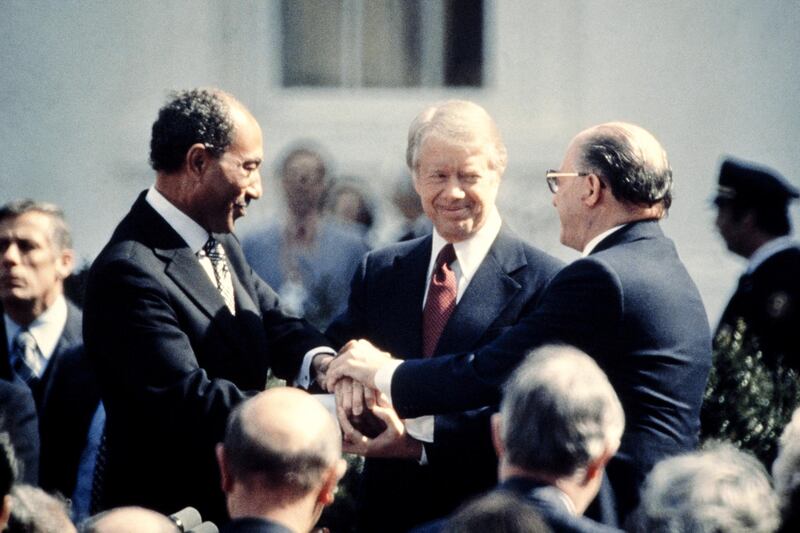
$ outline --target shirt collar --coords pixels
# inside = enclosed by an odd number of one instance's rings
[[[485,257],[500,230],[502,222],[499,214],[496,208],[492,208],[483,227],[468,239],[457,243],[452,243],[463,278],[469,283]],[[428,278],[430,278],[438,254],[448,242],[434,229],[433,234],[431,259],[428,271]]]
[[[187,244],[194,254],[201,250],[209,237],[209,233],[204,228],[175,206],[156,189],[154,185],[148,189],[145,199],[156,212],[163,217],[166,221]]]
[[[793,247],[796,243],[789,235],[773,239],[759,247],[751,256],[745,273],[750,274],[754,271],[764,262],[772,256],[784,250]]]
[[[582,252],[582,256],[584,257],[588,256],[601,241],[624,226],[626,224],[622,224],[613,227],[601,233],[590,240],[584,248]]]
[[[35,340],[40,351],[45,360],[50,359],[63,332],[67,319],[67,302],[62,294],[49,308],[32,322],[27,328]],[[11,350],[13,341],[22,326],[13,321],[8,315],[4,313],[4,317],[9,353]]]

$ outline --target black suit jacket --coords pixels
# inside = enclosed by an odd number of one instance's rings
[[[488,409],[436,417],[434,443],[425,446],[430,465],[422,467],[412,460],[367,459],[362,482],[360,519],[363,531],[404,531],[411,526],[448,513],[468,496],[485,490],[496,484],[496,460],[490,437]],[[422,342],[422,311],[427,271],[430,261],[432,237],[428,236],[397,244],[368,254],[354,276],[348,308],[328,329],[327,335],[341,345],[352,338],[364,338],[399,358],[419,358]],[[503,227],[475,274],[445,327],[434,355],[478,349],[500,335],[533,309],[540,299],[545,287],[562,265],[558,260],[526,244],[507,228]],[[433,386],[431,392],[444,395],[450,394],[448,388]]]
[[[85,308],[84,333],[87,352],[96,366],[106,410],[107,457],[103,507],[137,504],[168,513],[192,505],[211,521],[224,521],[226,517],[214,450],[223,437],[226,420],[231,409],[245,397],[264,389],[269,368],[285,380],[295,377],[305,353],[313,347],[327,345],[326,339],[303,321],[282,312],[276,294],[249,269],[234,235],[214,235],[225,248],[233,276],[237,315],[230,315],[222,298],[189,247],[145,199],[143,192],[90,269]]]
[[[35,403],[30,390],[26,385],[0,379],[0,432],[4,431],[8,433],[13,450],[20,467],[17,482],[36,485],[38,480],[39,462],[39,444],[38,423]]]
[[[34,383],[31,388],[38,412],[40,441],[39,486],[48,491],[58,491],[67,497],[71,496],[75,487],[80,459],[87,442],[89,428],[100,399],[100,395],[95,374],[84,352],[82,336],[82,313],[76,306],[68,301],[67,322],[40,380]],[[4,341],[0,347],[0,378],[13,379],[7,346]],[[0,338],[6,339],[4,320],[0,322]]]
[[[621,400],[627,418],[620,450],[606,471],[617,493],[622,518],[637,503],[639,486],[654,463],[666,456],[694,449],[698,441],[699,412],[710,365],[711,339],[706,315],[698,290],[680,261],[672,241],[665,237],[656,221],[642,221],[626,225],[600,242],[590,255],[567,266],[554,278],[537,308],[497,340],[476,351],[426,360],[407,361],[398,367],[391,384],[394,406],[403,417],[465,409],[498,401],[501,384],[531,348],[550,342],[565,342],[577,346],[596,359],[609,378]]]

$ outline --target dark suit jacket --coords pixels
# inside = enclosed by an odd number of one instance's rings
[[[39,418],[39,432],[41,447],[39,474],[39,486],[48,491],[58,491],[68,498],[73,494],[81,455],[86,445],[89,428],[100,399],[100,395],[95,374],[84,352],[82,336],[82,313],[76,306],[68,301],[67,321],[59,340],[40,380],[31,387]],[[7,347],[4,321],[0,321],[0,338],[4,341],[0,346],[0,378],[13,379]]]
[[[593,356],[606,373],[619,396],[626,414],[626,427],[620,450],[606,470],[619,499],[621,518],[637,501],[639,487],[648,471],[661,458],[693,449],[698,441],[699,412],[710,365],[711,342],[708,322],[698,290],[680,261],[672,241],[665,237],[656,221],[642,221],[626,225],[600,242],[590,255],[567,266],[555,277],[536,309],[496,341],[477,351],[430,359],[404,362],[395,372],[392,383],[393,405],[403,417],[473,408],[499,399],[501,384],[531,348],[554,340],[573,344]]]
[[[540,515],[554,533],[621,533],[622,530],[604,525],[582,516],[576,516],[571,513],[558,489],[550,485],[543,484],[533,480],[519,477],[509,479],[499,484],[495,490],[511,492],[519,496],[531,505]],[[414,529],[412,533],[438,533],[443,529],[447,522],[446,518]]]
[[[436,417],[434,444],[425,446],[430,466],[421,467],[413,460],[368,459],[363,476],[360,500],[362,529],[366,531],[404,531],[413,525],[448,513],[467,496],[486,490],[496,483],[496,460],[490,437],[488,410]],[[326,334],[340,345],[353,338],[364,338],[399,358],[420,357],[422,341],[422,311],[427,271],[430,260],[432,236],[396,244],[368,254],[354,277],[347,311],[332,323]],[[511,231],[503,227],[455,309],[440,339],[435,355],[477,349],[498,336],[536,306],[546,285],[562,265],[558,260],[526,244]],[[431,393],[449,395],[449,388],[432,385]]]
[[[295,533],[290,529],[275,522],[259,518],[238,518],[221,527],[220,533]]]
[[[0,432],[8,432],[9,438],[20,467],[17,482],[36,485],[39,477],[39,438],[36,408],[30,389],[25,385],[0,379]]]
[[[284,314],[272,289],[254,274],[243,257],[237,238],[232,235],[214,235],[224,247],[232,270],[237,313],[232,315],[190,248],[146,201],[143,193],[116,229],[110,241],[93,264],[88,282],[84,326],[87,353],[96,365],[106,411],[107,457],[103,507],[137,504],[168,513],[187,506],[196,507],[205,518],[217,522],[227,519],[213,448],[222,440],[228,413],[245,397],[264,389],[270,367],[279,377],[290,379],[296,375],[305,352],[328,341],[301,319]]]

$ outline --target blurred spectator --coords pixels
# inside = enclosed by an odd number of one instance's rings
[[[475,499],[461,507],[447,522],[442,531],[444,533],[548,533],[552,531],[542,519],[538,512],[522,498],[509,491],[494,491]]]
[[[398,234],[397,241],[402,241],[409,240],[432,233],[432,222],[424,213],[419,196],[414,188],[413,181],[410,176],[403,176],[396,184],[392,196],[392,202],[402,216],[403,222]]]
[[[31,392],[25,384],[13,383],[0,379],[0,431],[4,433],[14,453],[16,466],[19,470],[15,474],[15,479],[21,482],[34,485],[38,483],[40,444],[39,438],[38,419],[36,412],[36,406]]]
[[[361,236],[349,226],[323,218],[324,197],[328,187],[326,166],[320,154],[312,149],[300,147],[289,151],[280,168],[280,177],[288,210],[285,222],[269,224],[245,237],[242,244],[247,260],[257,274],[276,290],[281,298],[283,307],[290,311],[303,316],[320,328],[328,325],[331,319],[345,309],[349,290],[349,284],[353,274],[362,257],[368,250]]]
[[[183,533],[176,524],[166,516],[157,512],[140,507],[120,507],[97,514],[80,525],[79,533]]]
[[[719,171],[719,184],[714,202],[717,207],[716,226],[730,251],[748,260],[748,265],[722,316],[714,338],[714,359],[701,415],[703,437],[732,441],[736,446],[752,451],[768,468],[776,457],[778,436],[796,407],[800,406],[800,338],[797,331],[800,319],[800,246],[792,239],[788,207],[799,196],[800,192],[775,170],[732,158],[724,161]]]
[[[67,502],[60,498],[49,494],[39,488],[28,485],[17,485],[12,488],[11,495],[11,513],[6,533],[77,533],[75,527],[69,517],[69,512]]]
[[[371,232],[375,224],[376,210],[373,200],[367,189],[366,184],[358,178],[351,177],[337,178],[331,186],[327,196],[326,207],[328,212],[338,220],[346,224],[352,224],[365,239],[369,243],[371,239]]]
[[[628,530],[638,533],[674,533],[678,532],[719,533],[770,533],[776,530],[779,524],[778,500],[772,489],[768,476],[762,465],[751,455],[727,443],[715,443],[708,449],[669,458],[658,463],[650,473],[643,488],[640,506],[629,522]]]
[[[779,498],[782,512],[782,523],[781,532],[795,532],[800,531],[800,409],[796,409],[789,424],[785,428],[780,438],[780,444],[777,458],[772,466],[772,473],[776,492]]]
[[[60,209],[56,205],[19,199],[0,207],[0,302],[3,315],[0,332],[0,377],[26,383],[33,393],[38,413],[40,442],[39,485],[47,491],[57,491],[73,500],[73,510],[80,516],[88,513],[90,480],[102,428],[103,410],[99,407],[100,395],[95,375],[84,353],[82,334],[82,313],[76,306],[66,300],[63,294],[64,280],[71,274],[74,260],[71,235]]]
[[[230,416],[224,442],[218,446],[217,455],[231,522],[222,528],[223,533],[265,531],[280,533],[304,533],[310,530],[318,520],[323,508],[333,502],[335,489],[346,468],[341,452],[340,432],[331,414],[313,397],[297,389],[279,387],[269,389],[248,400],[235,409]]]

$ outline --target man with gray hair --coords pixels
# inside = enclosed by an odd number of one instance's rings
[[[562,263],[522,240],[502,220],[496,202],[507,162],[507,151],[496,123],[484,108],[471,101],[452,100],[424,108],[410,124],[406,157],[419,203],[434,226],[431,234],[368,253],[353,279],[347,311],[330,326],[326,334],[340,346],[354,339],[366,339],[397,357],[435,359],[441,354],[475,350],[490,342],[538,304],[547,285]],[[341,420],[349,444],[346,450],[367,455],[361,487],[359,522],[363,531],[402,531],[452,511],[463,500],[496,485],[496,461],[490,439],[489,408],[473,412],[455,413],[406,422],[403,437],[392,441],[400,446],[380,445],[395,426],[389,421],[386,431],[366,445],[346,420]],[[339,395],[344,410],[349,408],[347,393]],[[449,388],[436,388],[439,394],[450,395]],[[362,405],[353,405],[353,412],[359,416]],[[340,391],[348,382],[339,382]]]
[[[324,507],[333,502],[335,489],[346,468],[346,463],[341,457],[341,444],[340,433],[335,420],[322,404],[305,392],[290,388],[272,388],[240,404],[230,416],[224,442],[217,446],[217,457],[231,522],[222,528],[222,532],[307,533],[316,523]]]
[[[753,456],[730,445],[719,443],[707,449],[666,459],[656,465],[648,477],[642,491],[640,507],[632,517],[628,530],[640,533],[710,532],[717,533],[773,533],[779,525],[778,499],[774,493],[764,467]]]
[[[47,491],[57,491],[72,499],[73,510],[79,518],[88,514],[91,477],[104,416],[99,404],[100,394],[95,374],[84,352],[81,311],[64,297],[64,281],[72,272],[74,261],[71,236],[61,210],[53,204],[24,199],[10,202],[0,207],[0,314],[0,378],[26,385],[33,395],[39,420],[40,451],[38,484]],[[36,484],[36,479],[25,479]]]
[[[363,340],[353,343],[331,364],[328,374],[329,385],[345,375],[386,392],[399,415],[405,417],[467,409],[495,402],[503,382],[530,349],[548,342],[565,342],[580,348],[596,360],[616,390],[626,414],[627,428],[618,453],[606,469],[615,494],[604,501],[615,501],[622,517],[637,504],[639,484],[660,458],[694,449],[698,440],[700,406],[710,366],[711,342],[707,317],[698,290],[680,260],[673,242],[664,235],[658,223],[671,205],[672,173],[664,150],[652,134],[633,124],[615,122],[595,126],[580,133],[571,141],[560,168],[545,173],[561,223],[561,243],[583,253],[583,257],[561,270],[549,285],[541,303],[495,341],[479,349],[429,359],[397,360]]]

